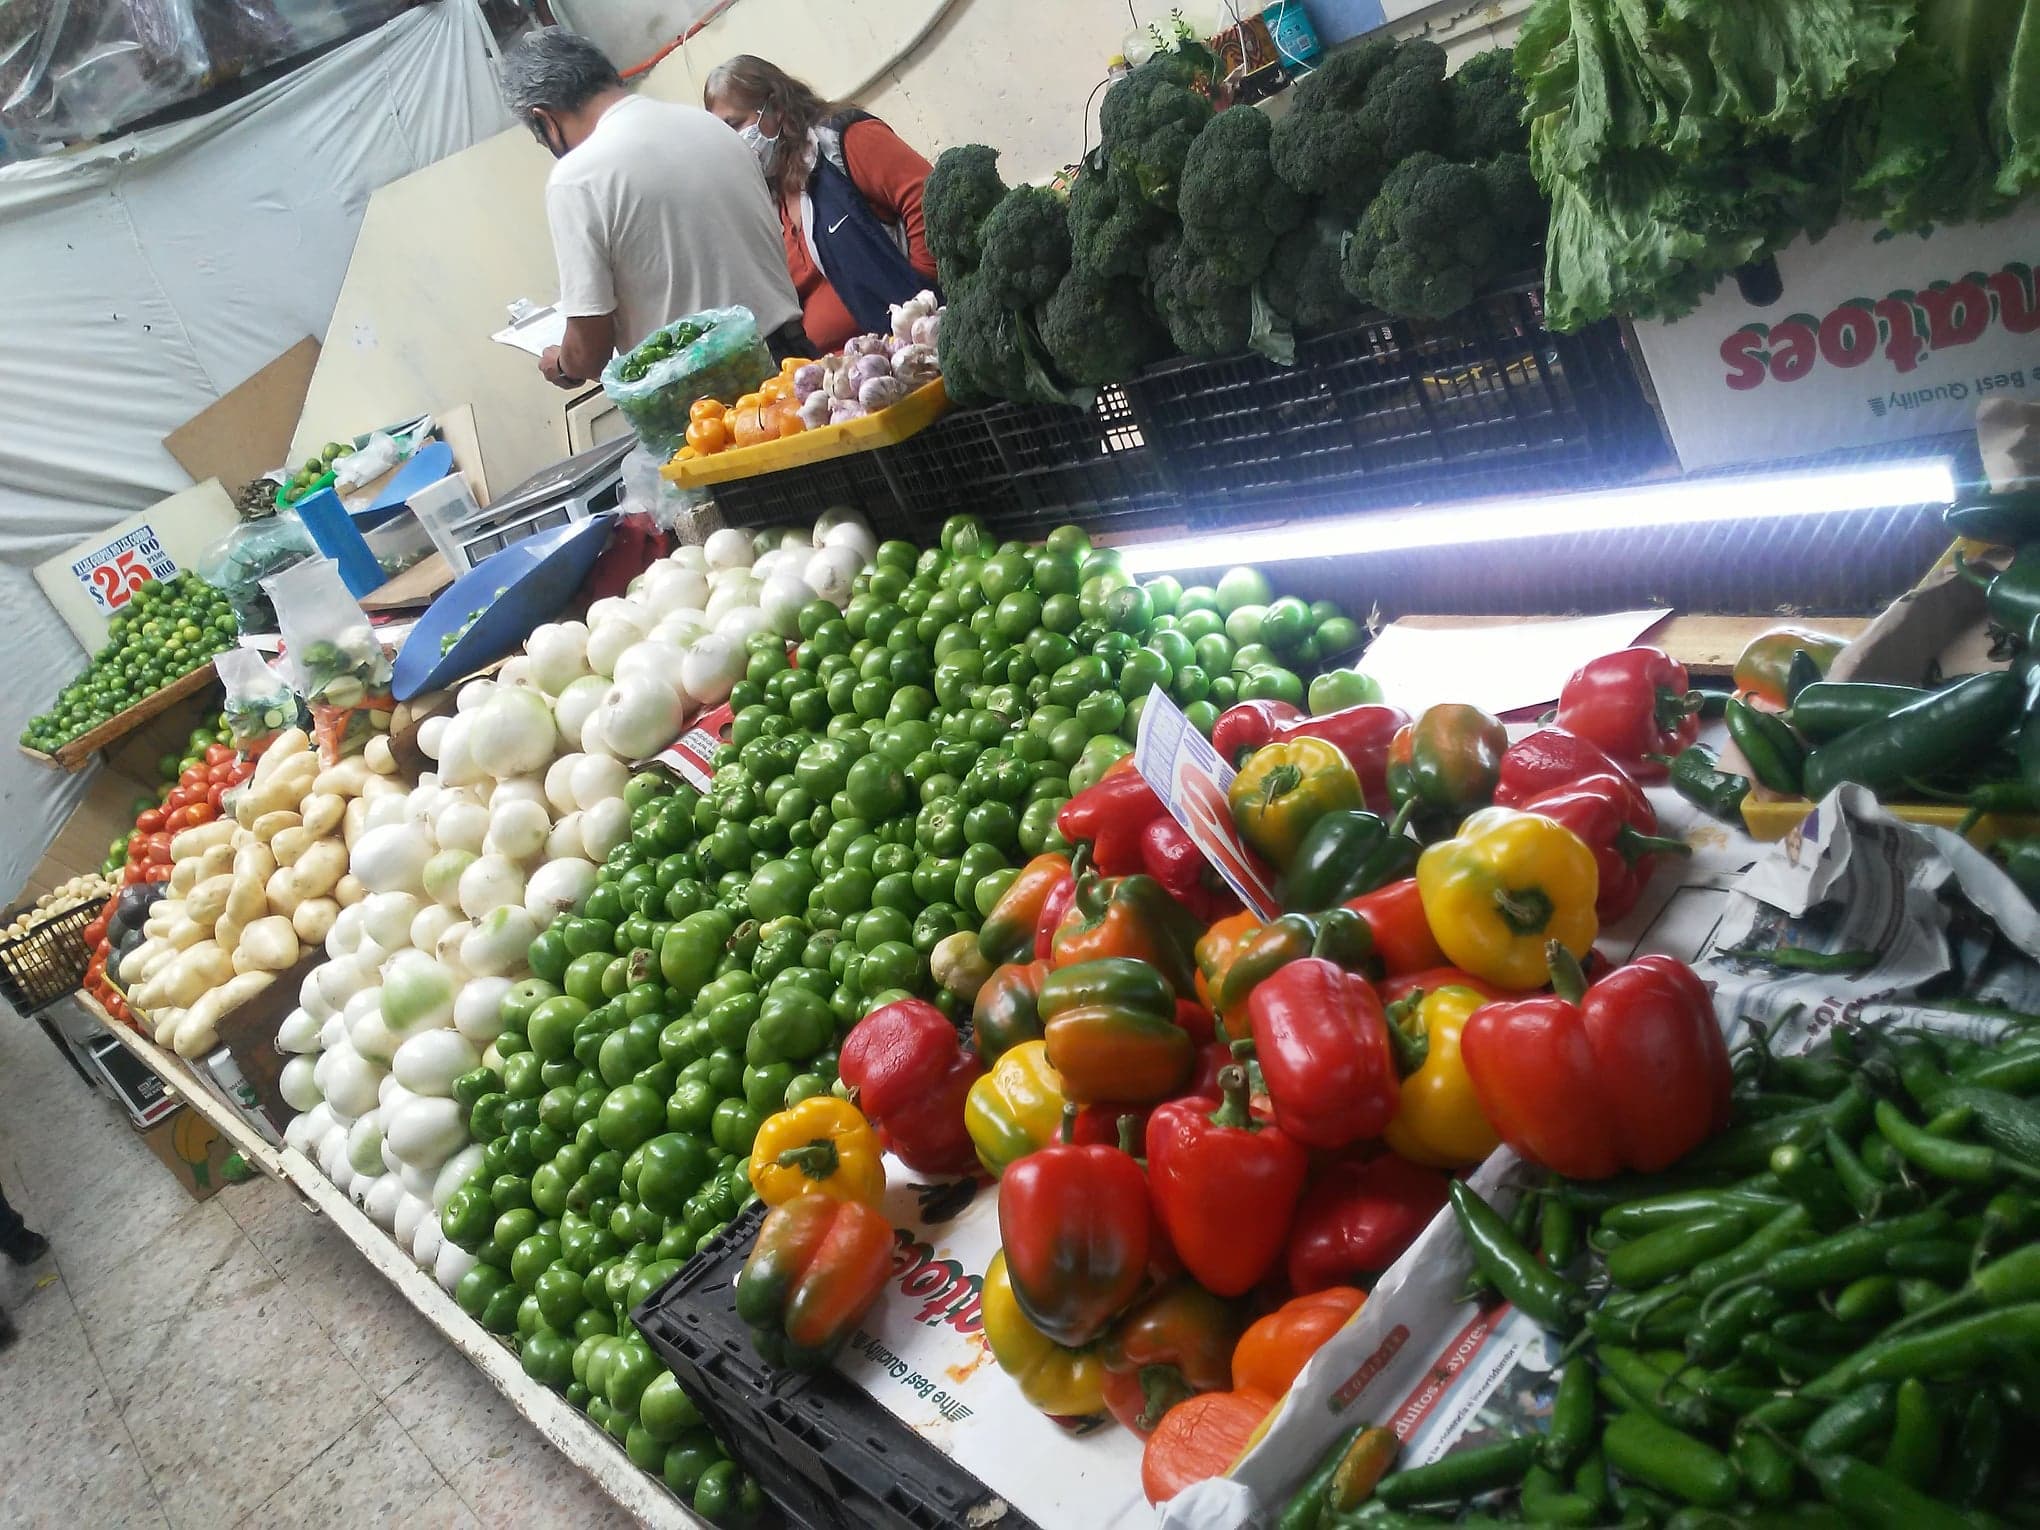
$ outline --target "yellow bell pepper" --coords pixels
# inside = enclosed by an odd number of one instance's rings
[[[1079,1418],[1104,1412],[1104,1363],[1095,1349],[1072,1350],[1056,1344],[1031,1323],[1018,1306],[1002,1251],[994,1256],[984,1278],[979,1307],[985,1336],[999,1368],[1015,1380],[1027,1402],[1043,1413],[1058,1417]]]
[[[1419,858],[1416,879],[1427,921],[1440,949],[1458,968],[1508,989],[1533,989],[1546,985],[1551,974],[1544,947],[1554,938],[1577,957],[1586,955],[1597,933],[1598,869],[1593,853],[1578,836],[1548,818],[1495,806],[1475,813],[1462,822],[1457,837],[1430,845]]]
[[[1263,746],[1251,755],[1228,788],[1228,805],[1244,840],[1280,868],[1288,866],[1309,827],[1330,811],[1365,807],[1361,785],[1354,768],[1337,746],[1322,738],[1301,737]]]
[[[1461,1033],[1470,1014],[1490,1000],[1477,990],[1455,984],[1411,995],[1391,1011],[1390,1020],[1412,1036],[1425,1039],[1423,1063],[1401,1081],[1397,1113],[1382,1134],[1393,1152],[1410,1161],[1438,1168],[1467,1168],[1489,1157],[1501,1140],[1480,1109],[1461,1056]]]
[[[1060,1133],[1066,1096],[1060,1075],[1048,1061],[1045,1040],[1025,1041],[1001,1054],[994,1066],[971,1085],[964,1106],[965,1127],[986,1170],[996,1177],[1010,1164],[1057,1139]]]
[[[752,1147],[749,1175],[752,1186],[766,1206],[778,1206],[804,1193],[818,1193],[839,1201],[853,1201],[877,1208],[887,1187],[882,1151],[872,1128],[854,1104],[823,1093],[773,1115],[760,1126]]]

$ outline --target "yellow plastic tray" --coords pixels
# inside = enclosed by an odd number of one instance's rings
[[[1750,837],[1759,841],[1777,841],[1794,831],[1814,806],[1806,800],[1777,799],[1760,801],[1753,797],[1745,799],[1740,810]],[[1987,814],[1978,819],[1965,838],[1979,848],[1986,848],[2000,839],[2040,834],[2040,814]],[[1959,803],[1889,802],[1880,804],[1895,817],[1908,822],[1930,825],[1953,831],[1969,811]]]
[[[737,448],[683,461],[677,455],[660,470],[665,478],[685,488],[698,488],[894,445],[919,432],[948,410],[949,400],[942,380],[938,378],[913,392],[898,403],[877,413],[748,447]]]

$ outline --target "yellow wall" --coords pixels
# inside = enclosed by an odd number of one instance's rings
[[[380,189],[370,202],[290,456],[296,461],[318,443],[431,409],[472,404],[487,475],[497,493],[566,455],[565,396],[542,381],[531,357],[487,338],[506,322],[505,305],[520,296],[548,303],[557,289],[541,198],[549,158],[520,127]],[[698,103],[701,81],[715,64],[740,51],[767,56],[829,96],[855,98],[931,157],[954,143],[980,141],[998,146],[1007,180],[1041,179],[1079,157],[1097,123],[1094,92],[1130,30],[1126,0],[741,0],[651,71],[642,88],[660,98]],[[1528,0],[1487,0],[1479,5],[1444,5],[1398,29],[1433,32],[1457,57],[1507,40]],[[1193,23],[1208,24],[1221,12],[1214,0],[1194,0],[1182,8]],[[1167,15],[1167,0],[1132,0],[1143,23]],[[626,9],[658,0],[605,0]]]

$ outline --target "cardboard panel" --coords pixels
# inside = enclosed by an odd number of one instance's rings
[[[283,464],[319,357],[319,342],[307,336],[165,437],[163,445],[196,482],[216,477],[230,492]]]

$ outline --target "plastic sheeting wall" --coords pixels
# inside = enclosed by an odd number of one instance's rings
[[[214,113],[90,149],[0,168],[0,614],[6,624],[8,685],[0,688],[0,741],[10,740],[84,658],[28,572],[34,564],[191,481],[161,445],[163,436],[306,335],[324,335],[368,198],[375,189],[499,131],[508,123],[495,87],[489,33],[471,0],[443,0],[407,14]],[[0,898],[20,886],[71,808],[78,791],[0,744]]]

